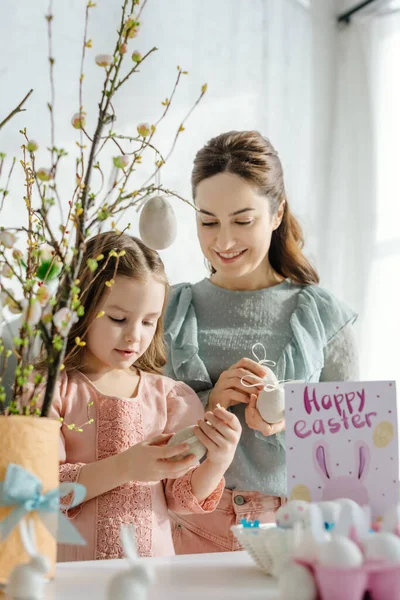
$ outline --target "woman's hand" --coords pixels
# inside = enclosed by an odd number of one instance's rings
[[[152,439],[136,444],[121,454],[128,476],[128,480],[147,482],[157,482],[166,479],[173,479],[178,478],[184,475],[191,469],[199,464],[197,459],[194,455],[190,455],[183,459],[178,461],[169,461],[171,458],[189,450],[189,446],[184,443],[173,446],[166,446],[166,444],[173,434],[162,434]]]
[[[256,388],[249,388],[242,384],[241,379],[250,375],[262,378],[266,375],[266,370],[263,366],[248,358],[242,358],[241,360],[222,373],[219,378],[209,396],[208,409],[213,411],[218,403],[225,408],[241,403],[248,404],[251,395]],[[256,383],[255,377],[250,377],[248,383]],[[260,383],[259,391],[262,389],[264,384]]]
[[[235,454],[236,448],[239,441],[242,429],[239,421],[237,417],[223,408],[216,407],[213,411],[206,412],[205,419],[201,419],[194,431],[199,440],[205,445],[208,451],[207,457],[204,463],[213,464],[220,467],[222,475],[231,463]]]
[[[247,425],[252,429],[261,432],[265,436],[270,436],[277,433],[282,432],[285,428],[285,419],[277,423],[271,424],[268,423],[263,420],[256,406],[257,398],[257,394],[251,394],[250,400],[248,404],[245,409],[245,417]]]

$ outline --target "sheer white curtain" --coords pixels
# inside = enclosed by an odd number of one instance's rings
[[[320,217],[318,254],[322,283],[346,301],[361,314],[358,329],[361,354],[361,377],[368,379],[400,378],[398,339],[400,334],[399,297],[400,256],[399,199],[400,185],[398,176],[400,127],[400,71],[400,14],[370,14],[353,19],[351,25],[336,33],[336,64],[334,73],[335,89],[333,100],[330,164],[326,163],[327,192],[322,201],[323,213]]]
[[[160,114],[161,102],[172,90],[178,64],[190,71],[177,94],[168,118],[158,130],[158,144],[162,150],[167,150],[179,123],[196,98],[203,83],[208,82],[209,92],[188,123],[169,164],[165,167],[162,183],[190,199],[190,173],[194,154],[210,137],[231,129],[258,129],[268,136],[279,151],[285,168],[288,193],[294,210],[302,219],[307,230],[315,232],[314,212],[309,207],[311,155],[311,18],[308,2],[304,0],[201,0],[147,0],[140,37],[129,44],[143,52],[155,45],[160,49],[128,84],[115,103],[118,119],[114,128],[125,134],[134,133],[138,121],[154,122]],[[0,116],[18,102],[30,87],[36,89],[27,106],[27,112],[17,116],[0,135],[0,152],[18,153],[22,139],[18,131],[26,124],[30,136],[38,140],[43,150],[49,143],[49,124],[46,103],[49,99],[46,27],[45,16],[49,0],[2,0],[0,11],[0,54],[5,58],[0,73]],[[55,109],[57,145],[71,153],[60,176],[63,195],[67,200],[75,179],[76,132],[70,126],[70,116],[78,110],[78,79],[85,4],[80,0],[53,2],[56,97]],[[91,13],[88,36],[93,39],[93,49],[87,52],[84,105],[88,113],[88,131],[93,129],[102,73],[94,63],[96,53],[112,52],[121,2],[100,2]],[[197,281],[206,272],[196,237],[193,210],[173,199],[179,221],[178,240],[163,255],[171,281]],[[24,215],[22,175],[17,168],[15,174],[20,187],[10,198],[6,218],[10,225]],[[45,150],[38,152],[39,163],[46,167]],[[123,220],[137,222],[137,215],[133,212]],[[315,234],[310,241],[310,249],[315,248]]]
[[[368,36],[371,52],[370,72],[371,82],[371,96],[373,104],[373,127],[375,143],[376,194],[375,217],[375,234],[371,244],[370,274],[366,291],[365,318],[362,341],[363,350],[362,355],[364,368],[369,377],[396,378],[400,382],[400,357],[399,348],[400,326],[400,181],[399,175],[400,135],[400,12],[376,18],[368,24]]]

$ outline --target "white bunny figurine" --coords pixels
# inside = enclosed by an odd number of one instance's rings
[[[108,600],[147,600],[148,596],[148,589],[155,579],[154,570],[139,558],[137,553],[135,529],[133,525],[122,524],[121,529],[121,540],[125,555],[130,564],[129,568],[119,573],[112,578],[108,587]]]
[[[303,559],[307,561],[315,561],[320,551],[320,547],[331,539],[331,535],[326,531],[321,510],[317,504],[310,504],[307,515],[307,520],[308,522],[306,526],[296,527],[295,536],[295,541],[293,553],[293,557]]]
[[[11,600],[42,600],[45,596],[45,586],[47,582],[46,575],[51,567],[49,559],[45,556],[37,553],[34,525],[33,519],[26,520],[22,518],[19,524],[20,534],[26,552],[30,555],[31,559],[29,563],[20,564],[16,566],[10,574],[6,588],[6,592]]]

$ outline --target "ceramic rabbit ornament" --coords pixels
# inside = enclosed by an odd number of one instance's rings
[[[22,519],[19,524],[21,538],[25,549],[31,558],[30,562],[18,565],[14,569],[11,573],[6,588],[6,592],[10,600],[42,600],[45,596],[45,586],[47,582],[46,575],[50,569],[50,562],[46,556],[42,555],[37,552],[34,525],[33,519]]]
[[[155,579],[154,570],[145,563],[138,555],[137,551],[135,529],[133,525],[123,524],[121,527],[121,541],[124,553],[130,564],[129,568],[115,575],[111,580],[108,589],[107,600],[148,600],[148,589]]]

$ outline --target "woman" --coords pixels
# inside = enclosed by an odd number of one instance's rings
[[[197,208],[197,230],[202,251],[210,266],[210,277],[194,285],[180,284],[172,291],[166,315],[165,331],[169,349],[167,374],[190,385],[210,409],[219,403],[237,415],[244,429],[234,460],[226,475],[226,489],[216,512],[211,515],[171,516],[175,549],[178,554],[240,549],[229,528],[244,518],[266,522],[274,520],[274,513],[285,500],[286,484],[284,421],[271,425],[263,421],[256,407],[255,389],[243,385],[242,378],[249,374],[264,377],[265,369],[251,358],[253,345],[261,342],[266,350],[266,358],[276,363],[274,371],[279,380],[296,379],[311,381],[341,381],[357,378],[357,355],[352,325],[357,316],[328,292],[318,287],[319,276],[302,252],[303,240],[300,226],[290,211],[285,192],[281,162],[271,143],[257,132],[228,132],[211,140],[196,156],[192,176],[193,197]]]

